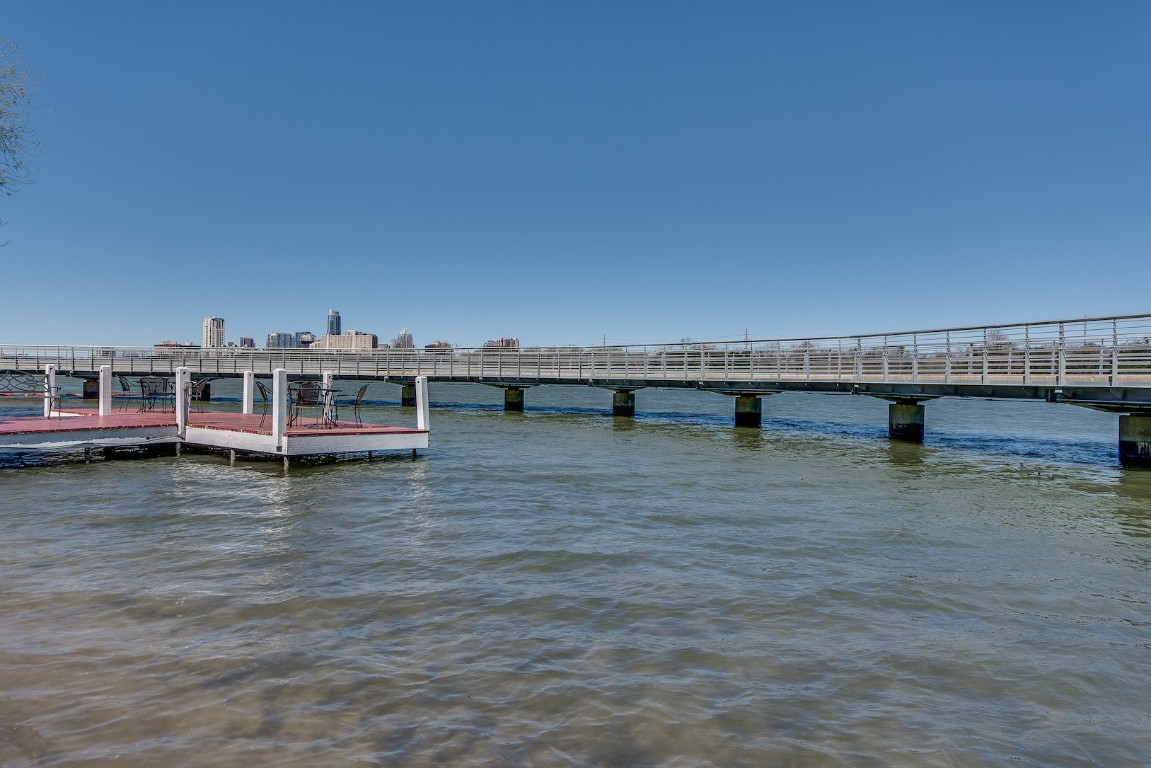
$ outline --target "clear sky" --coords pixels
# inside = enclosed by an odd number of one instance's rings
[[[38,81],[36,183],[0,202],[3,278],[0,343],[148,344],[167,339],[199,341],[203,316],[224,316],[228,341],[280,331],[323,331],[327,310],[340,309],[344,328],[376,332],[384,342],[408,326],[420,346],[437,338],[468,346],[505,335],[529,344],[613,343],[854,333],[1151,311],[1151,2],[972,1],[613,2],[311,2],[223,0],[177,2],[5,2],[0,25]]]

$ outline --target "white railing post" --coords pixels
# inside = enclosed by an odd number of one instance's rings
[[[101,365],[99,368],[99,377],[98,412],[100,416],[107,416],[112,414],[112,403],[111,399],[112,391],[112,374],[110,365]]]
[[[330,371],[321,371],[321,386],[324,391],[323,394],[323,413],[324,423],[328,424],[332,422],[333,405],[334,399],[333,386],[334,374]]]
[[[1066,377],[1066,350],[1065,327],[1061,322],[1058,327],[1058,340],[1057,363],[1058,364],[1056,386],[1064,386]]]
[[[283,451],[284,434],[286,430],[288,397],[287,371],[283,368],[275,368],[272,373],[273,394],[272,411],[272,433],[277,451]]]
[[[1024,326],[1025,334],[1024,365],[1023,382],[1025,386],[1030,384],[1030,372],[1031,366],[1030,362],[1031,348],[1029,330],[1030,326]]]
[[[918,337],[916,333],[913,337],[913,347],[912,370],[912,381],[917,383],[919,379],[919,367],[918,344]]]
[[[57,366],[50,364],[45,366],[44,416],[46,418],[51,416],[54,401],[57,396],[56,383],[56,374]]]
[[[177,433],[181,439],[185,439],[188,419],[191,393],[190,388],[191,380],[189,367],[181,366],[175,369],[175,404],[177,427]]]
[[[1113,320],[1112,325],[1111,363],[1111,373],[1110,382],[1111,386],[1117,386],[1119,379],[1119,367],[1118,344],[1117,321]]]
[[[952,356],[950,330],[946,334],[945,373],[945,383],[950,385],[952,377]]]
[[[243,375],[242,414],[252,414],[254,411],[254,371],[250,370],[246,370]]]
[[[428,430],[430,421],[430,411],[428,389],[428,380],[427,376],[418,376],[415,380],[417,419],[417,429],[424,430]]]
[[[981,383],[986,384],[988,380],[989,370],[989,355],[990,353],[988,339],[988,332],[986,328],[983,331],[982,371],[981,374]]]

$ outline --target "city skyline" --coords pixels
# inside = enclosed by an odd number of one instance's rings
[[[1151,69],[1151,5],[1123,0],[1106,4],[894,3],[636,3],[356,4],[336,10],[312,3],[159,5],[129,0],[110,6],[64,0],[6,8],[5,30],[35,81],[33,127],[44,151],[30,159],[35,182],[0,202],[0,253],[10,285],[52,288],[13,292],[0,311],[0,342],[147,345],[164,338],[195,339],[190,323],[210,314],[257,341],[271,330],[321,327],[326,311],[338,305],[347,326],[381,331],[400,318],[422,336],[471,347],[510,334],[531,345],[663,342],[849,334],[1136,313],[1149,309],[1142,286],[1151,245],[1151,109],[1144,80]],[[301,86],[313,101],[300,109]]]

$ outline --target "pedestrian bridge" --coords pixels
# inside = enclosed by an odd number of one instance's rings
[[[314,378],[329,372],[337,378],[386,381],[400,384],[404,401],[414,398],[413,383],[418,375],[434,382],[476,382],[503,388],[507,410],[523,410],[526,389],[541,384],[584,385],[613,390],[613,413],[623,416],[635,414],[635,391],[646,387],[691,388],[734,396],[737,425],[760,425],[762,396],[791,391],[869,395],[891,401],[889,425],[893,438],[923,439],[924,401],[942,397],[1017,398],[1066,403],[1121,413],[1120,442],[1130,444],[1151,464],[1151,315],[1129,315],[847,336],[637,345],[573,347],[342,350],[0,345],[0,371],[41,371],[50,364],[60,373],[94,382],[103,365],[118,375],[173,374],[178,367],[187,367],[195,378],[241,377],[248,370],[265,377],[282,368],[292,378]]]

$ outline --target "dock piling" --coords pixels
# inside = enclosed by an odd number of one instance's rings
[[[762,423],[762,401],[760,397],[755,395],[741,395],[736,395],[735,416],[735,425],[746,427],[760,427]]]
[[[504,412],[523,412],[525,404],[524,389],[519,387],[506,387],[504,390]]]
[[[1128,467],[1138,467],[1151,468],[1151,415],[1140,413],[1141,414],[1120,415],[1119,420],[1119,457],[1121,465]]]
[[[613,391],[613,406],[612,415],[616,417],[635,417],[635,389],[618,389]]]
[[[901,400],[889,404],[889,437],[893,439],[914,442],[924,442],[925,407],[921,402],[914,400]]]

